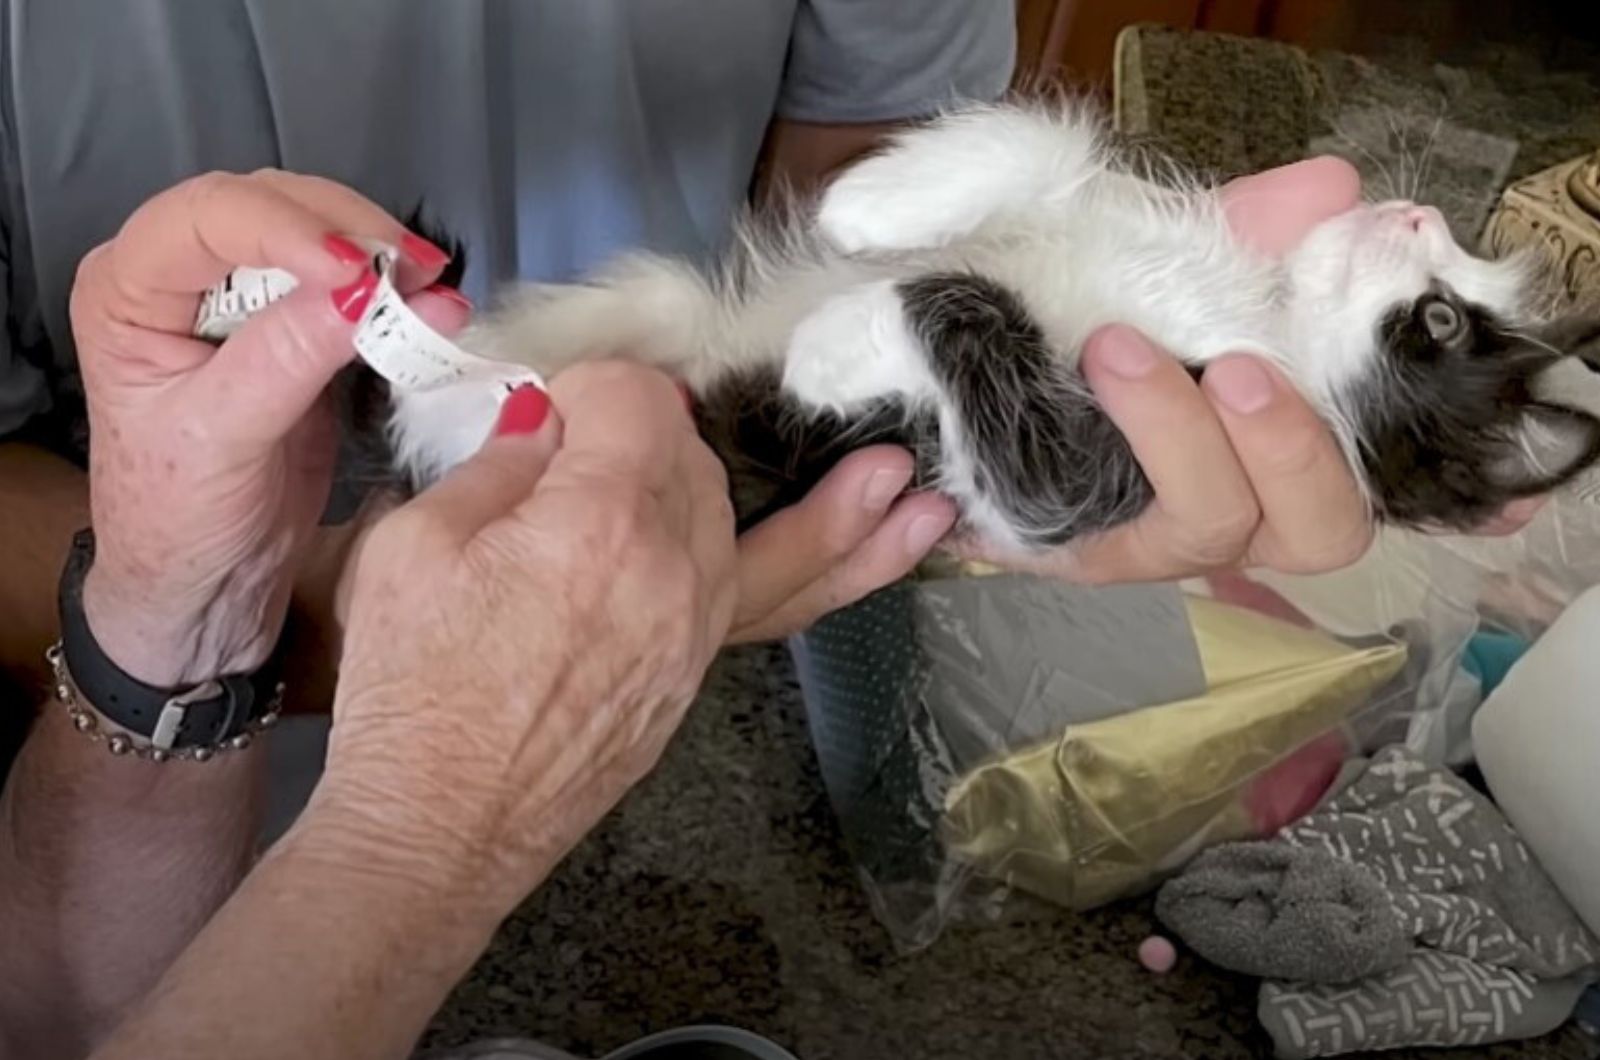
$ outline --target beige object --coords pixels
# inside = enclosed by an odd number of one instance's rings
[[[1489,255],[1500,256],[1526,248],[1534,248],[1551,268],[1565,300],[1582,303],[1600,303],[1600,150],[1587,156],[1572,159],[1512,184],[1504,193],[1484,233],[1482,248]]]
[[[1374,692],[1401,671],[1408,649],[1395,642],[1359,649],[1250,611],[1194,596],[1186,604],[1209,691],[1198,697],[1067,727],[1059,736],[985,763],[960,780],[947,796],[944,835],[950,851],[979,871],[1072,909],[1089,909],[1148,888],[1207,845],[1259,835],[1262,827],[1242,796],[1269,772],[1307,750],[1327,756],[1329,736],[1342,749],[1341,726],[1370,703]]]

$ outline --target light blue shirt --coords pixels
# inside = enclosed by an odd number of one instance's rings
[[[0,304],[8,327],[0,339],[0,436],[46,408],[52,383],[71,391],[72,357],[66,309],[75,263],[150,195],[195,173],[274,166],[340,179],[401,216],[418,203],[470,248],[465,291],[477,301],[512,278],[568,279],[629,246],[700,257],[718,249],[748,188],[764,133],[773,115],[814,122],[864,122],[918,117],[952,100],[997,97],[1009,82],[1014,54],[1013,0],[85,0],[0,0]]]

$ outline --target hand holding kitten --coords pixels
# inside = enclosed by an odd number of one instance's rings
[[[1082,582],[1103,583],[1172,579],[1223,568],[1258,565],[1300,574],[1338,569],[1361,557],[1373,532],[1354,477],[1326,423],[1278,371],[1257,358],[1235,355],[1211,365],[1198,386],[1184,367],[1129,328],[1108,328],[1090,339],[1083,360],[1085,373],[1107,413],[1127,438],[1158,495],[1144,515],[1119,529],[1040,557],[972,553],[1007,566]],[[907,575],[953,526],[957,511],[948,499],[931,492],[901,494],[911,479],[911,454],[891,446],[871,446],[845,457],[805,498],[748,531],[740,540],[741,600],[731,639],[736,642],[776,638],[804,628],[819,618]],[[1341,160],[1322,158],[1242,178],[1224,188],[1227,216],[1239,235],[1274,257],[1290,251],[1317,224],[1354,206],[1360,199],[1359,176]],[[1509,532],[1523,524],[1538,505],[1519,502],[1486,531]]]
[[[1328,426],[1277,370],[1258,358],[1237,354],[1209,365],[1197,386],[1183,366],[1130,328],[1112,327],[1093,335],[1084,351],[1083,370],[1100,403],[1126,437],[1155,488],[1156,502],[1131,523],[1041,557],[978,555],[1009,567],[1091,584],[1178,579],[1226,568],[1257,566],[1302,575],[1337,570],[1358,560],[1371,544],[1373,529],[1351,470]],[[1318,158],[1234,180],[1222,190],[1228,220],[1240,237],[1275,257],[1291,250],[1312,227],[1360,202],[1359,176],[1339,159]],[[1482,532],[1511,533],[1530,519],[1539,505],[1518,501]]]

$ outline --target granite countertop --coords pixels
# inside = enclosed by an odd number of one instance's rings
[[[1034,1060],[1142,1058],[1223,1060],[1270,1056],[1270,1042],[1254,1021],[1255,983],[1184,956],[1173,973],[1159,977],[1142,969],[1134,951],[1154,925],[1146,900],[1075,915],[1015,896],[990,923],[959,922],[918,954],[899,955],[874,917],[841,842],[807,735],[805,713],[788,655],[778,647],[727,652],[659,768],[503,927],[487,954],[439,1014],[427,1041],[438,1046],[498,1036],[531,1036],[584,1057],[598,1056],[646,1033],[697,1022],[731,1023],[766,1034],[807,1060],[971,1060],[976,1057]],[[1549,1039],[1494,1049],[1391,1053],[1393,1060],[1445,1056],[1577,1060],[1594,1056],[1593,1042],[1572,1028]]]
[[[598,1056],[645,1033],[697,1022],[729,1022],[769,1035],[806,1060],[938,1060],[1129,1057],[1220,1060],[1270,1056],[1270,1042],[1254,1022],[1255,984],[1183,956],[1173,973],[1159,977],[1141,969],[1135,948],[1155,925],[1146,900],[1077,915],[1015,897],[985,923],[959,922],[924,951],[900,955],[877,922],[841,842],[807,734],[805,713],[787,651],[771,646],[727,652],[658,769],[505,924],[488,952],[438,1015],[426,1041],[437,1046],[493,1036],[530,1036],[583,1056]],[[1160,69],[1189,71],[1145,86],[1144,114],[1219,168],[1272,162],[1306,149],[1331,105],[1324,96],[1282,94],[1285,86],[1326,85],[1360,106],[1437,90],[1448,123],[1519,148],[1497,169],[1467,172],[1468,182],[1529,172],[1600,142],[1600,86],[1592,74],[1547,73],[1525,52],[1486,52],[1458,67],[1439,67],[1403,49],[1380,65],[1339,57],[1316,57],[1312,78],[1269,46],[1200,42],[1211,55]],[[1428,1057],[1589,1058],[1597,1046],[1574,1028],[1546,1039],[1491,1049],[1394,1052],[1394,1060]],[[1254,113],[1246,135],[1217,146],[1215,109],[1266,84],[1281,95],[1275,124]],[[1470,227],[1484,189],[1469,185],[1457,218]],[[1149,42],[1151,51],[1176,46],[1167,39]]]

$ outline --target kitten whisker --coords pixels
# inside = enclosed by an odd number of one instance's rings
[[[1434,159],[1436,146],[1445,121],[1444,106],[1441,104],[1441,111],[1435,120],[1424,148],[1417,176],[1416,187],[1411,197],[1413,201],[1420,201],[1424,188],[1424,184]]]
[[[1387,165],[1365,145],[1355,138],[1339,123],[1329,120],[1329,126],[1338,138],[1365,157],[1377,171],[1385,186],[1386,194],[1380,198],[1393,198],[1398,190],[1394,182],[1393,176]]]
[[[1515,329],[1507,332],[1508,335],[1522,342],[1548,353],[1556,359],[1564,359],[1569,355],[1548,342],[1529,332],[1524,329]]]

